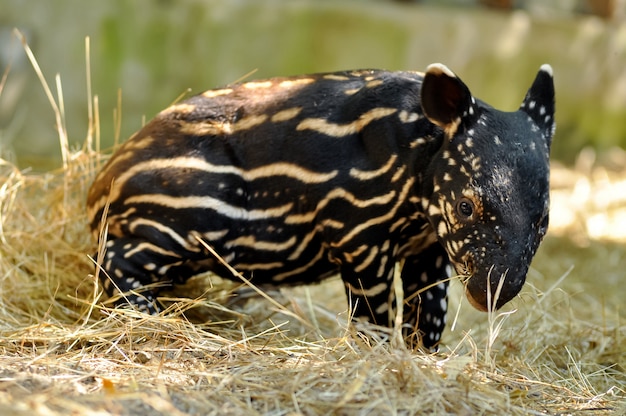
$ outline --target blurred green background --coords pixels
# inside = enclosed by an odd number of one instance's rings
[[[381,68],[393,70],[422,70],[432,62],[444,62],[468,84],[474,95],[503,110],[516,110],[542,62],[554,67],[557,92],[557,135],[554,141],[553,157],[570,163],[584,146],[592,146],[601,153],[614,147],[626,145],[626,22],[623,1],[490,1],[294,0],[140,0],[136,1],[32,0],[0,0],[0,70],[10,69],[0,96],[0,156],[19,161],[19,167],[60,165],[60,153],[53,112],[13,29],[18,27],[24,34],[52,87],[56,73],[61,75],[67,127],[73,147],[83,145],[87,132],[87,105],[85,37],[90,36],[92,91],[98,98],[103,148],[112,146],[114,134],[113,115],[121,88],[122,107],[121,136],[122,141],[183,93],[195,93],[237,80],[254,70],[253,78],[358,68]],[[613,5],[613,12],[599,11],[593,6]],[[505,4],[505,9],[486,7],[484,3]]]

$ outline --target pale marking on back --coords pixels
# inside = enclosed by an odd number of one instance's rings
[[[343,75],[331,74],[324,74],[322,78],[327,80],[340,81],[346,81],[350,79],[349,77]]]
[[[166,115],[171,113],[184,114],[186,115],[192,113],[196,109],[196,105],[191,104],[187,103],[178,103],[180,104],[175,104],[163,110],[159,113],[157,117]]]
[[[177,197],[160,194],[144,194],[127,198],[124,202],[126,204],[150,204],[159,205],[174,209],[208,209],[232,219],[244,220],[248,221],[282,217],[294,207],[292,202],[279,206],[273,208],[248,210],[244,208],[227,204],[222,200],[207,196],[185,196]]]
[[[293,163],[279,162],[248,170],[243,169],[230,165],[215,165],[201,159],[188,157],[179,157],[175,158],[152,159],[135,165],[116,178],[109,195],[104,194],[90,206],[94,214],[106,204],[108,199],[112,204],[120,198],[122,189],[128,180],[142,173],[167,169],[192,169],[213,174],[232,174],[240,176],[243,180],[250,182],[262,178],[277,176],[285,176],[307,184],[328,182],[338,174],[337,170],[326,173],[319,173],[311,171]]]
[[[270,80],[266,80],[264,81],[252,81],[242,84],[242,87],[253,90],[254,89],[266,89],[272,87],[273,83],[274,82]]]
[[[371,170],[367,171],[355,168],[351,168],[349,173],[351,177],[361,180],[369,180],[383,175],[387,173],[395,163],[397,159],[397,155],[393,154],[385,164],[381,167],[375,170]]]
[[[201,95],[207,98],[212,98],[224,95],[227,95],[233,92],[233,88],[223,88],[225,89],[210,90],[203,92]]]
[[[398,111],[396,108],[383,108],[375,108],[364,113],[357,119],[349,123],[342,124],[332,123],[323,118],[308,118],[301,121],[296,128],[297,131],[312,130],[333,137],[345,137],[359,132],[371,122],[388,116]]]
[[[263,123],[268,119],[268,115],[263,114],[262,114],[245,117],[234,123],[226,121],[222,121],[211,119],[204,119],[200,121],[186,122],[180,121],[179,131],[184,134],[200,136],[231,135],[238,132],[251,129]]]
[[[274,122],[282,122],[290,120],[298,116],[301,111],[302,111],[302,107],[295,107],[284,110],[282,110],[276,113],[271,117],[271,121]]]
[[[375,79],[377,80],[372,80],[367,82],[366,85],[367,88],[374,88],[379,86],[383,84],[384,81],[380,79]]]
[[[374,198],[363,200],[356,198],[354,195],[343,188],[334,188],[322,199],[317,204],[314,210],[304,213],[290,215],[283,221],[287,224],[308,223],[313,221],[320,211],[326,207],[332,199],[344,199],[357,208],[365,208],[371,205],[384,205],[392,201],[396,194],[396,191],[392,190],[386,194],[374,197]]]
[[[301,78],[297,79],[289,79],[281,81],[278,85],[281,88],[288,88],[301,87],[312,83],[315,82],[315,78]]]
[[[278,252],[286,250],[295,245],[297,241],[296,236],[293,236],[286,241],[282,242],[277,242],[257,240],[254,235],[250,235],[246,236],[241,236],[232,240],[225,242],[223,246],[227,248],[240,247],[254,248],[256,250],[275,251]]]

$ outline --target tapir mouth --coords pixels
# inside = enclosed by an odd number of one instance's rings
[[[488,312],[489,310],[486,304],[484,304],[480,302],[474,298],[466,285],[465,288],[465,294],[468,301],[474,308],[482,312]]]
[[[464,279],[464,284],[466,297],[471,305],[477,310],[485,312],[497,310],[514,298],[520,291],[525,278],[517,279],[513,276],[509,275],[508,270],[501,274],[495,273],[492,267],[486,275],[481,275],[475,274]]]
[[[469,303],[476,309],[482,312],[486,312],[489,310],[487,306],[486,297],[486,289],[483,297],[482,295],[480,300],[474,297],[473,292],[476,292],[470,290],[470,280],[479,278],[467,272],[466,274],[460,274],[460,279],[464,286],[465,292],[466,297]]]
[[[461,257],[460,263],[454,264],[460,279],[464,286],[466,298],[471,305],[476,309],[483,312],[494,311],[500,308],[518,294],[525,279],[515,279],[508,268],[503,272],[498,272],[495,264],[485,270],[474,262],[474,258],[469,252]]]

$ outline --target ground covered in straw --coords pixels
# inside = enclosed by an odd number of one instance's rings
[[[576,169],[553,168],[553,230],[538,254],[523,294],[493,317],[470,309],[456,284],[451,297],[450,325],[439,353],[406,350],[395,333],[384,334],[367,327],[353,328],[347,325],[347,303],[338,279],[316,286],[269,292],[274,302],[251,294],[249,289],[202,275],[168,296],[172,306],[159,318],[105,307],[89,255],[97,249],[85,226],[84,197],[101,155],[92,151],[69,153],[64,169],[43,174],[29,174],[4,161],[0,166],[0,413],[54,415],[77,414],[270,414],[279,415],[348,414],[621,414],[626,412],[626,326],[623,312],[623,284],[626,232],[622,229],[626,213],[624,164],[616,170],[595,167],[589,156],[582,155]]]

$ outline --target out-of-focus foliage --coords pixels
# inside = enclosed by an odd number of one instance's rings
[[[611,19],[576,12],[593,12],[589,2],[500,1],[501,10],[483,6],[494,1],[447,1],[443,7],[432,1],[260,1],[252,0],[114,1],[86,3],[78,0],[34,1],[4,0],[0,17],[0,69],[9,71],[0,96],[0,155],[11,158],[16,151],[24,166],[35,157],[58,160],[58,145],[53,133],[54,116],[12,30],[15,26],[24,32],[51,84],[55,73],[60,73],[70,138],[76,144],[82,143],[87,131],[87,99],[84,38],[89,35],[93,92],[98,96],[103,147],[112,146],[115,133],[113,115],[118,104],[118,89],[122,101],[121,141],[138,129],[145,118],[149,118],[184,93],[198,92],[237,80],[254,70],[253,78],[366,67],[422,70],[432,62],[444,62],[462,77],[477,96],[499,108],[515,109],[540,64],[547,62],[553,65],[556,79],[558,128],[553,150],[554,157],[569,161],[587,144],[602,150],[626,143],[626,21],[617,11]]]

